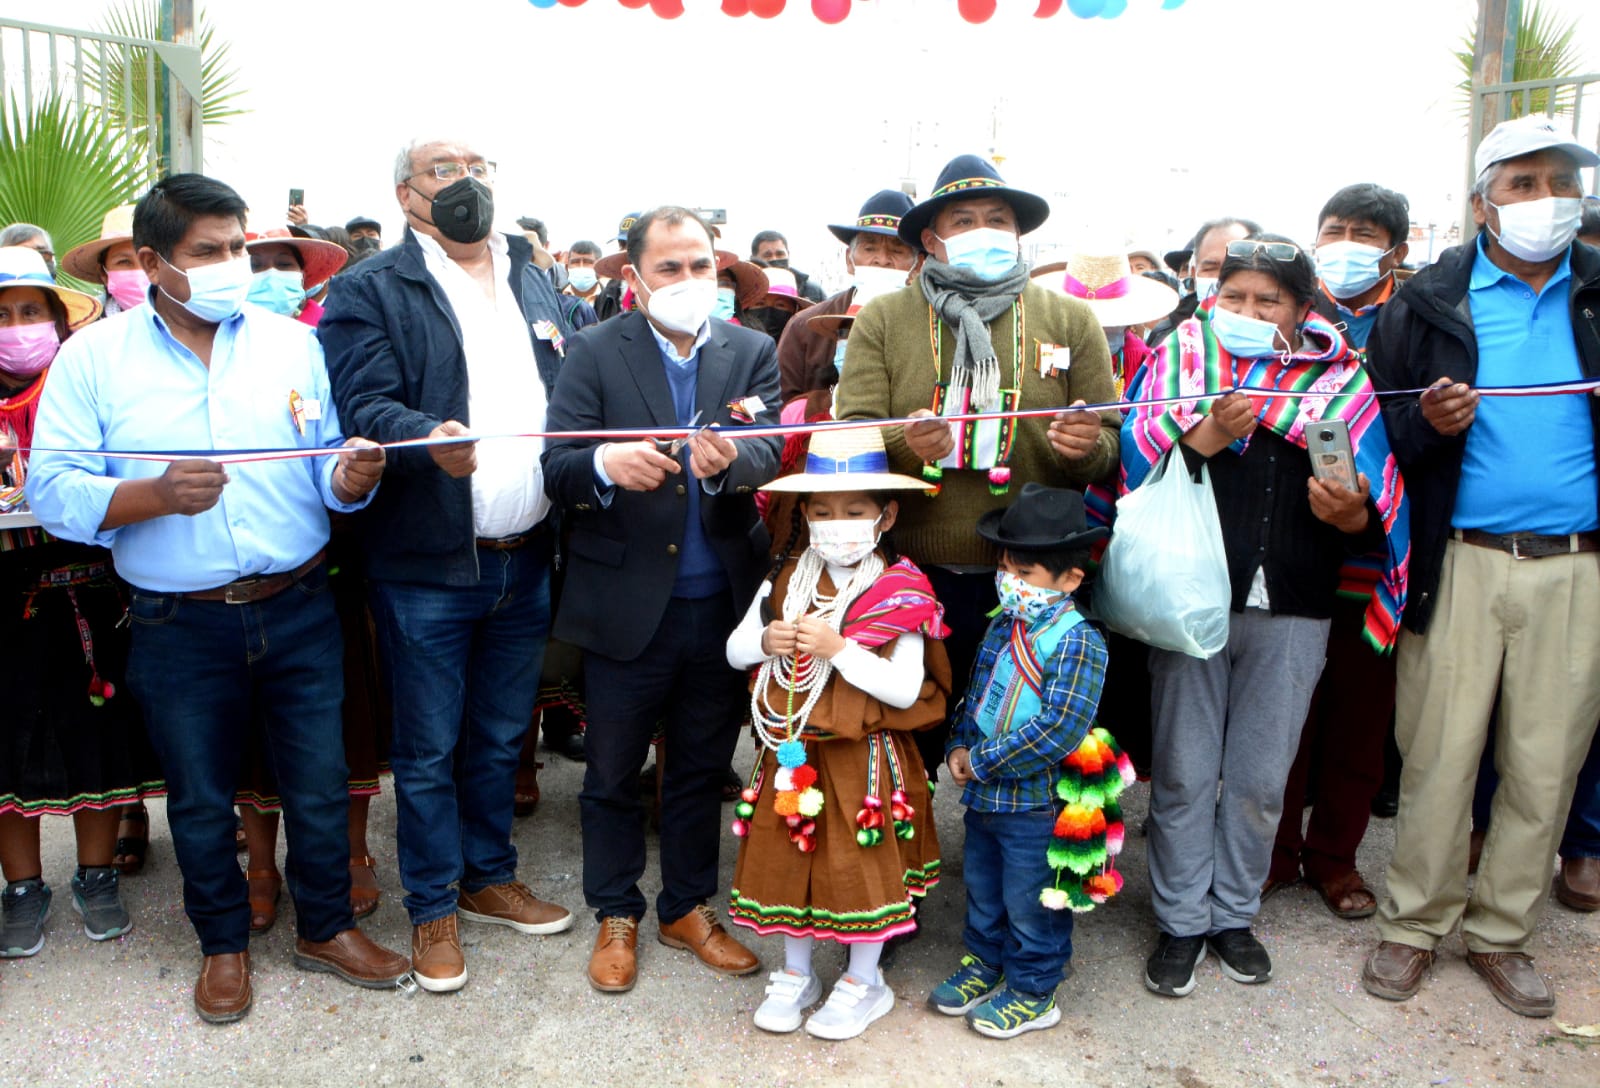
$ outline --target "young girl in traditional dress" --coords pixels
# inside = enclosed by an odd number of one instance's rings
[[[909,734],[942,722],[950,683],[942,611],[925,576],[909,560],[896,557],[884,538],[898,515],[894,490],[927,490],[927,482],[890,473],[881,435],[876,429],[824,430],[814,435],[803,472],[778,479],[765,490],[801,493],[790,542],[727,647],[730,665],[754,669],[751,718],[763,750],[737,809],[734,831],[743,837],[730,908],[733,921],[763,934],[785,936],[785,967],[773,973],[754,1023],[768,1032],[793,1032],[823,991],[811,962],[815,940],[835,940],[849,947],[849,963],[823,1007],[804,1022],[810,1035],[832,1039],[852,1038],[893,1007],[894,996],[877,966],[884,942],[917,926],[911,901],[937,882],[939,861],[926,772]],[[804,529],[810,543],[796,558],[791,555]]]

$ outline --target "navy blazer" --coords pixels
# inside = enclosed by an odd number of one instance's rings
[[[660,625],[674,585],[687,512],[687,487],[701,485],[689,472],[687,449],[679,454],[684,470],[649,493],[616,488],[607,507],[599,502],[591,439],[549,440],[543,456],[545,487],[569,527],[566,578],[552,636],[617,660],[632,660],[642,652]],[[678,425],[661,351],[645,316],[635,311],[590,327],[572,340],[549,407],[550,430],[673,428]],[[735,440],[740,454],[721,477],[717,494],[702,494],[699,507],[707,538],[726,571],[739,612],[748,607],[767,565],[771,541],[754,504],[754,491],[777,474],[782,445],[778,437]],[[765,426],[778,423],[779,381],[774,342],[766,335],[713,319],[709,338],[700,350],[695,403],[703,425],[736,426],[729,404],[752,395],[765,405],[755,421]]]
[[[346,432],[383,443],[426,437],[440,423],[453,419],[469,426],[467,366],[459,324],[441,287],[426,269],[422,248],[408,227],[402,244],[369,258],[336,279],[318,329],[341,422]],[[358,516],[372,578],[436,585],[475,585],[479,576],[470,477],[452,478],[439,468],[426,447],[390,451],[383,481],[370,506]],[[562,359],[551,343],[534,334],[534,323],[549,320],[569,339],[573,333],[549,278],[531,262],[532,246],[520,236],[506,235],[511,267],[508,284],[528,323],[536,364],[548,398],[554,387]],[[545,421],[529,413],[526,430],[542,430]]]

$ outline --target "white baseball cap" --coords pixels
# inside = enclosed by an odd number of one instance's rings
[[[1594,150],[1574,141],[1572,133],[1561,126],[1552,118],[1539,114],[1535,114],[1500,122],[1480,143],[1475,154],[1475,176],[1480,177],[1493,164],[1549,148],[1562,150],[1573,157],[1580,168],[1600,165],[1600,157]]]

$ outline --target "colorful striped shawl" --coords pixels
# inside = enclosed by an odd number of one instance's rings
[[[1177,327],[1149,362],[1140,388],[1129,396],[1149,399],[1192,395],[1194,399],[1162,409],[1133,409],[1124,424],[1122,447],[1123,476],[1121,494],[1139,486],[1152,466],[1204,417],[1216,397],[1236,387],[1272,389],[1301,395],[1260,401],[1258,418],[1261,424],[1304,449],[1306,425],[1335,417],[1347,422],[1358,471],[1367,475],[1385,536],[1386,549],[1348,562],[1341,571],[1341,595],[1369,598],[1364,635],[1377,651],[1386,652],[1394,646],[1405,599],[1410,553],[1408,508],[1403,481],[1388,442],[1376,396],[1358,356],[1324,317],[1312,312],[1303,327],[1308,349],[1281,363],[1277,358],[1235,359],[1217,341],[1204,310]],[[1248,437],[1229,447],[1240,453],[1248,446]]]
[[[943,609],[934,594],[926,575],[908,559],[902,557],[883,572],[866,591],[849,606],[841,634],[869,650],[885,644],[903,634],[917,631],[930,638],[944,639],[949,633],[943,622]]]

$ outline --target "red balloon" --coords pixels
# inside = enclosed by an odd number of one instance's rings
[[[656,15],[664,19],[674,19],[680,16],[685,12],[681,0],[648,0],[650,6]]]
[[[749,13],[749,7],[748,0],[722,0],[721,7],[722,12],[732,17],[741,17]]]
[[[814,15],[821,21],[830,25],[842,22],[849,15],[851,8],[851,0],[811,0],[811,5]]]
[[[1053,16],[1058,13],[1062,4],[1062,0],[1041,0],[1035,14],[1035,18],[1047,18]],[[567,0],[562,0],[562,2],[567,2]]]
[[[751,13],[762,19],[770,19],[775,17],[783,11],[785,4],[785,0],[749,0],[749,9]]]
[[[632,9],[639,9],[645,7],[649,4],[649,0],[619,0],[624,7]]]
[[[575,7],[581,6],[586,0],[559,0],[559,3],[564,6]]]
[[[958,0],[958,9],[961,15],[966,21],[976,24],[985,22],[995,14],[997,7],[997,0]]]

